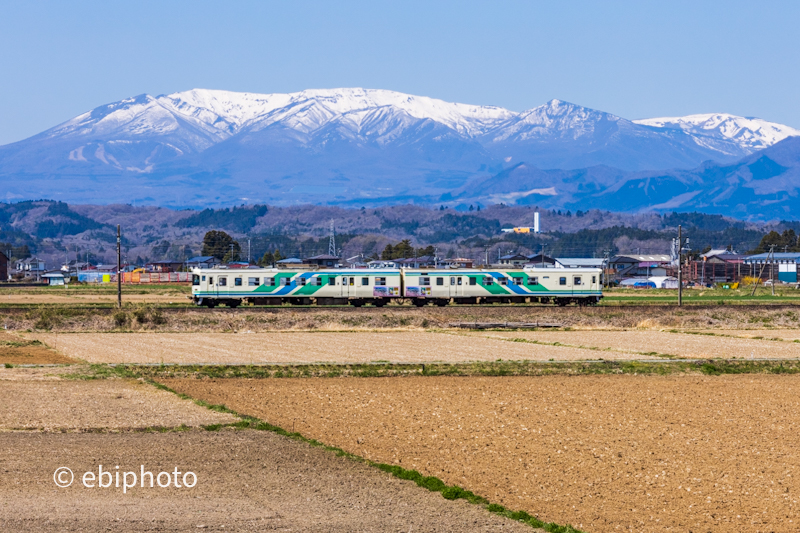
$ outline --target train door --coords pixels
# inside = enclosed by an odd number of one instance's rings
[[[572,278],[572,292],[573,294],[581,292],[584,288],[583,281],[584,283],[584,277],[580,275],[574,275]]]
[[[463,296],[464,292],[463,286],[464,280],[462,276],[449,276],[449,293],[450,297],[458,297]]]
[[[348,297],[355,296],[355,276],[344,276],[340,279],[342,279],[341,292],[341,296]]]

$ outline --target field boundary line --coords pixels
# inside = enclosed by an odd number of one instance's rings
[[[128,364],[96,364],[75,368],[76,372],[59,374],[60,379],[87,380],[124,378],[145,380],[161,377],[188,377],[217,379],[234,378],[268,379],[273,378],[388,378],[444,376],[457,377],[532,377],[562,375],[570,376],[589,375],[643,375],[698,374],[711,375],[734,374],[800,374],[800,359],[683,359],[679,360],[639,360],[565,361],[506,361],[435,364],[388,363],[356,364],[351,363],[303,365],[290,364],[266,365]]]
[[[423,476],[415,470],[408,470],[396,465],[375,462],[337,447],[328,445],[317,440],[306,437],[298,432],[291,432],[253,416],[241,414],[223,405],[209,403],[178,392],[152,379],[145,379],[146,382],[162,390],[170,392],[182,399],[190,400],[203,407],[219,412],[227,413],[241,418],[242,422],[236,424],[237,429],[253,429],[263,431],[269,431],[290,439],[302,442],[311,446],[319,447],[338,456],[376,468],[400,479],[413,481],[419,486],[433,492],[438,492],[447,500],[463,499],[474,505],[479,505],[491,513],[499,515],[551,533],[585,533],[569,525],[564,526],[554,523],[546,523],[524,511],[512,511],[460,487],[447,485],[435,476]]]

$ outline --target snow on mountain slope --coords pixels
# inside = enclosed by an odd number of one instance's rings
[[[387,90],[355,89],[337,89],[310,90],[286,94],[261,94],[199,89],[159,96],[142,95],[104,106],[78,116],[41,134],[45,138],[81,137],[88,138],[121,138],[178,136],[182,141],[180,148],[185,151],[200,151],[215,143],[226,139],[244,130],[257,131],[277,123],[304,134],[311,134],[336,120],[354,133],[369,135],[389,127],[376,124],[375,117],[379,116],[393,123],[392,128],[402,127],[403,122],[410,125],[420,120],[433,120],[468,138],[482,134],[488,129],[516,114],[503,108],[452,103],[426,97],[414,96]]]
[[[636,120],[632,122],[639,124],[660,128],[679,129],[699,138],[697,143],[701,143],[708,138],[729,140],[748,153],[771,146],[790,136],[800,136],[800,131],[790,127],[757,118],[743,117],[721,113],[713,114],[699,114],[680,117],[668,117]]]
[[[501,124],[494,130],[489,132],[487,136],[494,142],[524,141],[544,139],[576,139],[594,134],[598,128],[607,129],[608,125],[621,121],[630,122],[613,115],[566,102],[554,99],[545,104],[520,113]]]

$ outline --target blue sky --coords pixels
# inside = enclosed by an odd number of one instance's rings
[[[20,140],[102,104],[143,93],[160,94],[200,87],[255,92],[288,92],[311,88],[354,87],[383,88],[466,103],[496,105],[519,111],[559,98],[633,119],[717,111],[764,118],[799,128],[800,44],[796,36],[800,17],[800,2],[679,1],[509,2],[470,1],[332,2],[301,1],[291,2],[203,2],[158,2],[4,2],[0,7],[0,145]]]

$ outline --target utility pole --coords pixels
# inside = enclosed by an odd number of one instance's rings
[[[775,278],[774,274],[775,268],[775,257],[774,253],[775,245],[771,245],[770,254],[771,252],[772,260],[770,265],[771,279],[771,286],[772,296],[775,296]]]
[[[251,239],[248,238],[248,265],[250,264],[251,258]]]
[[[119,223],[117,226],[117,304],[120,309],[122,306],[122,280],[121,257],[121,229]]]
[[[546,245],[542,244],[541,252],[540,257],[541,255],[541,263],[542,269],[544,266],[544,256],[545,246]]]
[[[682,305],[682,246],[683,248],[682,239],[682,228],[680,224],[678,227],[678,280],[679,284],[678,291],[678,306],[681,307]]]

